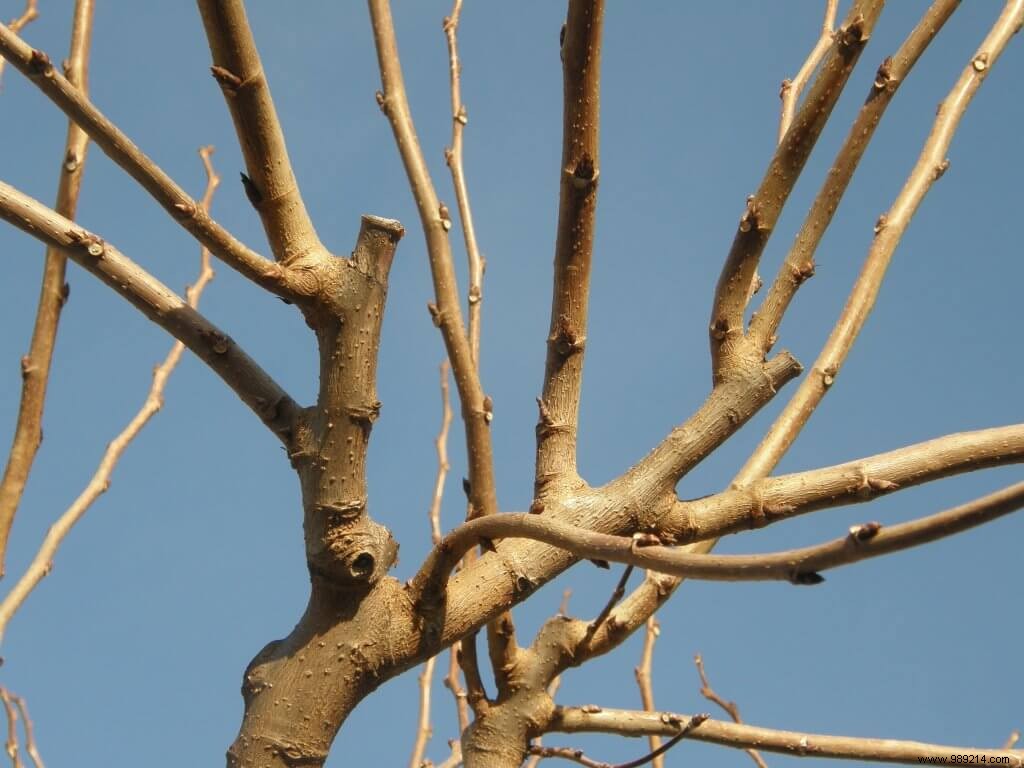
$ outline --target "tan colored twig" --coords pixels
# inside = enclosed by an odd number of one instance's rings
[[[49,529],[40,548],[20,579],[0,604],[0,638],[13,615],[36,586],[52,569],[54,556],[65,538],[90,507],[109,487],[112,474],[123,452],[163,404],[163,392],[167,381],[181,357],[185,347],[183,341],[177,341],[161,364],[154,369],[151,387],[143,405],[118,436],[111,441],[93,477],[76,500]],[[195,310],[202,292],[214,275],[209,262],[209,254],[204,247],[201,251],[200,271],[196,283],[187,289],[187,307]],[[209,160],[213,147],[204,147],[199,151],[207,174],[206,190],[200,204],[207,210],[215,190],[220,180]],[[107,261],[109,256],[104,254],[101,261]]]
[[[694,660],[701,682],[700,692],[702,696],[722,708],[736,724],[742,724],[743,720],[740,715],[738,706],[732,701],[724,699],[713,690],[708,680],[701,655],[696,653]],[[766,763],[756,749],[750,748],[745,750],[759,768],[767,768]]]
[[[1020,733],[1018,730],[1014,729],[1009,736],[1003,746],[1003,749],[1012,749],[1016,744],[1020,737]]]
[[[793,116],[802,91],[832,44],[838,0],[826,0],[825,14],[819,38],[794,78],[783,80],[780,90],[781,112],[778,133],[778,143],[781,143],[793,120]]]
[[[850,129],[766,297],[750,322],[749,335],[755,349],[769,350],[772,346],[781,320],[798,289],[813,275],[815,267],[815,253],[886,110],[900,85],[904,82],[917,61],[959,5],[961,0],[935,0],[893,56],[886,58],[881,64],[865,101]]]
[[[217,257],[246,277],[279,296],[293,300],[301,298],[302,288],[286,270],[247,247],[212,219],[196,202],[104,115],[91,102],[79,89],[57,71],[46,54],[29,46],[5,25],[0,24],[0,55],[10,61],[76,124],[82,127],[99,148],[138,182],[176,221]]]
[[[654,645],[660,633],[660,624],[652,614],[645,622],[645,633],[641,661],[634,671],[641,698],[641,704],[644,710],[652,713],[655,709],[652,681],[652,670]],[[662,744],[661,737],[653,733],[648,738],[650,749],[654,751],[658,750]],[[660,756],[652,761],[653,768],[664,768],[664,759]]]
[[[679,501],[661,521],[660,530],[678,543],[710,540],[728,534],[762,526],[818,510],[867,502],[881,496],[954,475],[1024,461],[1024,424],[949,435],[838,465],[757,480],[747,485],[731,488],[721,493],[690,501]]]
[[[21,15],[11,20],[8,25],[9,29],[16,33],[20,32],[26,25],[38,18],[38,0],[26,0],[25,6]],[[7,62],[5,58],[0,57],[0,86],[2,86],[2,78],[5,66]]]
[[[587,315],[599,177],[600,73],[604,0],[570,0],[560,50],[563,66],[563,115],[558,220],[555,249],[553,295],[542,394],[539,400],[540,417],[537,429],[536,487],[540,490],[560,477],[565,484],[576,483],[577,436],[581,383],[587,332]]]
[[[16,425],[9,456],[0,486],[0,578],[4,574],[9,533],[42,438],[42,421],[54,347],[61,311],[68,295],[65,280],[66,256],[58,249],[49,246],[46,251],[42,281],[29,353],[22,358],[22,388]],[[69,122],[61,165],[55,210],[71,220],[75,217],[89,138],[76,124]],[[76,0],[69,55],[66,65],[66,78],[85,94],[88,87],[88,64],[94,4],[92,0]],[[17,31],[36,16],[35,0],[30,0],[22,17],[10,26]],[[0,67],[6,61],[0,58]]]
[[[728,379],[761,359],[761,355],[745,343],[744,316],[760,257],[813,148],[852,72],[882,10],[883,0],[855,0],[846,18],[834,38],[829,53],[783,141],[778,147],[755,194],[749,197],[716,287],[710,322],[710,337],[713,379],[716,383]]]
[[[153,322],[181,341],[230,386],[241,399],[286,446],[292,441],[292,428],[299,413],[298,405],[237,343],[189,305],[180,297],[109,243],[7,184],[0,182],[0,218],[43,242],[60,248],[73,260],[121,295]]]
[[[448,377],[449,373],[448,360],[440,364],[440,387],[442,407],[442,422],[435,443],[438,464],[431,504],[428,513],[432,544],[437,547],[441,540],[440,512],[443,500],[446,477],[450,468],[447,452],[447,440],[452,417],[452,410],[450,406]],[[420,694],[417,733],[409,764],[410,768],[418,768],[423,763],[425,750],[432,733],[430,716],[431,692],[436,656],[425,661],[419,680]],[[459,710],[460,722],[465,703],[459,696],[457,675],[455,673],[456,651],[452,649],[449,679],[453,680],[451,688]]]
[[[564,747],[547,747],[531,744],[530,753],[544,758],[553,757],[575,762],[588,768],[638,768],[649,763],[657,764],[662,755],[681,741],[709,717],[702,714],[693,716],[675,732],[669,740],[640,758],[622,763],[613,764],[594,760],[586,756],[582,750]]]
[[[837,322],[813,367],[739,474],[736,482],[741,485],[768,474],[801,431],[812,413],[833,383],[873,307],[893,254],[917,209],[931,187],[946,171],[949,165],[946,155],[960,120],[978,89],[1005,48],[1014,32],[1024,21],[1024,1],[1010,0],[939,108],[937,116],[915,166],[890,209],[877,220],[875,237],[855,285]]]
[[[463,763],[461,748],[461,742],[457,739],[449,741],[451,752],[450,756],[442,763],[437,766],[437,768],[459,768]]]
[[[452,126],[451,145],[445,152],[445,159],[451,173],[464,239],[468,263],[469,280],[468,309],[469,337],[472,356],[479,370],[480,352],[480,325],[482,297],[482,284],[485,262],[479,251],[471,210],[463,162],[463,132],[468,120],[468,114],[461,96],[461,75],[462,65],[457,46],[457,33],[462,7],[462,0],[454,0],[451,12],[444,20],[443,26],[448,50],[449,62]]]
[[[689,732],[690,739],[741,749],[756,747],[761,750],[795,757],[830,758],[899,763],[918,765],[923,762],[956,754],[975,754],[986,757],[986,762],[1020,767],[1024,764],[1024,750],[995,750],[973,747],[949,746],[899,740],[824,735],[772,729],[718,720],[708,719]],[[675,734],[681,724],[689,722],[690,715],[662,712],[654,713],[593,707],[560,708],[556,712],[550,730],[571,733],[609,733],[635,737],[657,734],[668,736]]]
[[[20,758],[19,749],[19,741],[17,731],[18,713],[10,694],[5,688],[0,687],[0,699],[5,709],[7,724],[7,735],[5,745],[5,750],[11,761],[12,768],[23,768],[23,764]]]
[[[425,237],[436,301],[430,308],[434,321],[440,329],[455,378],[466,434],[469,480],[469,495],[475,514],[490,514],[498,510],[493,464],[493,455],[489,425],[493,415],[491,401],[484,395],[463,320],[449,236],[452,223],[449,211],[438,199],[415,130],[406,94],[389,0],[369,0],[372,29],[382,81],[382,91],[378,92],[378,101],[392,128],[418,210]]]
[[[683,578],[730,581],[782,580],[798,584],[817,584],[823,581],[821,571],[925,544],[959,533],[1015,511],[1024,506],[1024,486],[1022,482],[954,508],[909,522],[886,527],[874,522],[853,526],[847,536],[818,545],[776,553],[752,555],[712,555],[656,545],[642,534],[632,537],[602,534],[550,518],[529,514],[506,514],[470,521],[452,531],[428,559],[417,578],[436,578],[435,570],[449,572],[460,553],[475,545],[480,538],[528,538],[564,549],[577,557],[621,562]]]
[[[26,753],[32,761],[34,768],[45,768],[35,740],[34,725],[29,713],[27,705],[23,697],[8,692],[12,701],[14,702],[21,717],[24,734],[24,745]]]
[[[245,191],[261,219],[275,258],[284,265],[292,264],[312,251],[325,252],[307,211],[291,164],[282,130],[242,0],[198,0],[199,7],[213,61],[212,74],[220,86],[233,120],[247,171]]]

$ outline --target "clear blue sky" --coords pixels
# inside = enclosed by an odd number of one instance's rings
[[[212,374],[188,356],[168,386],[166,407],[124,457],[110,490],[66,541],[51,575],[12,621],[4,641],[0,681],[28,698],[48,766],[218,765],[240,722],[242,669],[265,642],[286,635],[304,607],[306,589],[297,483],[277,442]],[[775,139],[779,81],[794,73],[816,36],[822,3],[613,3],[608,8],[604,65],[601,187],[581,431],[581,469],[595,485],[618,474],[699,404],[710,386],[706,331],[712,290],[742,207],[763,173]],[[1023,724],[1019,553],[1024,517],[1016,516],[930,547],[832,572],[823,586],[688,584],[662,612],[654,691],[660,708],[705,711],[690,658],[702,651],[717,690],[739,702],[748,721],[770,727],[993,746]],[[835,387],[779,471],[814,468],[948,433],[1021,421],[1020,299],[1024,278],[1020,233],[1023,40],[1016,39],[981,90],[950,149],[951,168],[929,195],[899,249],[873,316]],[[325,243],[342,254],[351,249],[361,212],[400,218],[409,230],[392,272],[378,381],[384,412],[373,433],[369,462],[372,511],[402,542],[398,577],[410,575],[427,549],[426,514],[435,466],[432,442],[439,420],[436,371],[444,350],[425,309],[431,293],[422,236],[389,130],[372,97],[378,83],[366,9],[361,3],[251,3],[250,15],[305,196]],[[561,87],[557,43],[563,3],[468,3],[461,33],[468,124],[465,158],[482,248],[486,255],[483,381],[495,404],[494,436],[502,508],[521,511],[531,499],[535,412],[542,372],[557,199]],[[242,164],[192,3],[99,2],[91,78],[94,101],[184,186],[199,195],[204,180],[195,148],[212,142],[224,181],[213,214],[243,240],[265,252],[261,230],[237,180]],[[39,460],[13,532],[8,579],[22,570],[47,527],[79,492],[108,441],[138,407],[170,340],[95,279],[72,267]],[[867,250],[875,218],[889,206],[915,159],[939,103],[1002,6],[973,0],[958,11],[895,99],[819,252],[817,276],[799,293],[778,344],[813,362]],[[179,290],[194,277],[196,245],[124,174],[94,148],[89,157],[79,219]],[[315,393],[315,343],[297,313],[221,267],[202,307],[304,403]],[[442,156],[449,134],[446,56],[441,26],[447,2],[404,2],[394,10],[412,108],[442,199],[453,201]],[[1020,479],[1020,469],[1009,467],[897,494],[874,506],[831,511],[728,540],[722,552],[765,551],[828,539],[869,518],[893,523],[943,508]],[[9,67],[0,94],[0,178],[45,201],[53,201],[65,118]],[[891,2],[768,248],[765,273],[773,274],[883,56],[892,53],[925,5]],[[2,226],[3,279],[0,290],[0,414],[5,446],[18,404],[18,359],[27,348],[43,254],[37,242]],[[345,725],[328,765],[405,765],[414,735],[416,676],[408,673],[369,698]],[[567,674],[558,701],[633,707],[639,635],[609,658]],[[523,639],[555,610],[564,587],[575,589],[571,608],[592,616],[618,576],[583,564],[516,612]],[[726,485],[784,399],[785,394],[679,486],[684,498],[715,492]],[[71,3],[45,1],[26,38],[59,60],[66,50]],[[668,764],[741,765],[747,756],[721,748],[686,743]],[[645,750],[642,742],[570,738],[600,760],[623,760]],[[454,732],[451,700],[438,683],[433,758],[440,761]],[[443,518],[447,528],[460,518],[463,451],[453,431],[453,471]],[[3,0],[0,15],[12,17],[22,3]]]

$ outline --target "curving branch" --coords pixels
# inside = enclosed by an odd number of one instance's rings
[[[790,756],[863,760],[868,761],[913,764],[949,757],[955,754],[985,756],[986,762],[1021,767],[1024,763],[1024,751],[950,746],[909,741],[824,735],[772,729],[711,719],[707,719],[689,731],[688,738],[740,749],[754,748]],[[673,737],[686,724],[692,721],[692,716],[665,712],[656,713],[586,706],[556,708],[550,730],[569,733],[610,733],[624,736],[639,737],[654,734]]]
[[[49,245],[60,249],[71,259],[100,279],[143,313],[146,317],[182,342],[216,373],[286,446],[291,443],[293,426],[299,410],[292,398],[229,337],[190,306],[180,297],[108,243],[7,184],[0,181],[0,218]]]
[[[717,383],[734,375],[752,362],[756,363],[761,357],[755,351],[746,349],[743,320],[759,260],[784,206],[841,93],[847,82],[882,10],[883,0],[856,0],[835,37],[830,51],[782,143],[778,146],[758,189],[748,200],[716,287],[711,316],[710,334],[713,380]]]
[[[278,265],[266,259],[240,242],[202,211],[196,202],[104,115],[92,103],[83,92],[58,72],[44,52],[32,48],[4,25],[0,24],[0,54],[17,68],[75,123],[81,127],[105,154],[137,181],[175,220],[218,258],[244,276],[281,297],[294,300],[303,295],[302,285]]]
[[[770,289],[761,306],[750,320],[749,336],[757,349],[769,350],[774,343],[779,324],[798,289],[813,274],[815,267],[815,253],[887,107],[919,58],[960,4],[960,0],[937,0],[930,7],[894,55],[885,59],[880,66],[866,99],[851,127]]]
[[[68,295],[68,287],[65,282],[66,256],[57,248],[47,248],[37,312],[29,352],[22,360],[22,389],[16,425],[8,460],[0,486],[0,578],[4,573],[9,533],[42,437],[42,421],[53,353],[61,311]],[[69,122],[61,166],[55,211],[72,220],[75,216],[89,138],[76,124]],[[85,94],[88,86],[88,65],[94,5],[93,0],[76,0],[69,55],[66,65],[66,78]],[[31,0],[17,25],[12,23],[11,28],[17,30],[35,16],[35,1]]]
[[[743,724],[738,707],[735,702],[724,699],[713,690],[708,680],[701,655],[696,654],[694,660],[701,682],[700,694],[706,699],[716,704],[726,712],[735,724]],[[753,748],[745,750],[759,768],[767,768],[766,764],[757,750]],[[650,711],[652,707],[645,707],[645,711]]]
[[[827,508],[866,502],[886,494],[958,474],[1024,461],[1024,428],[1022,424],[948,435],[888,452],[829,467],[759,480],[747,486],[735,486],[724,492],[700,499],[677,502],[661,522],[660,531],[676,543],[704,541]]]
[[[651,614],[645,622],[645,631],[641,662],[634,670],[641,698],[641,703],[644,710],[652,713],[655,709],[652,678],[653,651],[655,643],[660,634],[660,625],[655,616]],[[652,733],[648,738],[650,749],[655,752],[662,746],[661,737]],[[659,756],[652,761],[652,768],[664,768],[664,760]]]
[[[962,116],[1014,33],[1024,22],[1024,2],[1012,0],[1006,3],[999,17],[943,102],[915,166],[889,211],[880,217],[875,227],[875,236],[858,278],[842,312],[814,366],[742,469],[736,483],[743,484],[768,474],[796,438],[819,403],[833,383],[873,307],[893,254],[916,211],[933,184],[945,173],[950,165],[946,155]]]
[[[448,208],[438,200],[416,133],[406,94],[389,0],[369,0],[372,29],[382,81],[382,91],[377,94],[378,102],[389,121],[409,180],[424,232],[434,287],[436,304],[430,305],[431,314],[442,335],[455,378],[466,434],[470,488],[469,494],[474,514],[490,514],[498,510],[493,463],[493,455],[489,423],[493,416],[491,402],[483,391],[462,316],[449,236],[452,224]]]
[[[292,264],[311,251],[325,252],[304,204],[287,150],[283,133],[248,21],[243,0],[197,0],[213,60],[211,72],[220,86],[232,117],[247,171],[243,179],[247,196],[260,216],[275,258],[284,265]]]
[[[432,581],[449,572],[462,553],[483,538],[528,538],[567,550],[577,557],[621,562],[682,578],[723,581],[783,580],[798,584],[817,584],[822,582],[821,571],[924,544],[959,533],[1015,511],[1024,506],[1024,483],[1019,483],[962,505],[910,522],[883,528],[879,523],[867,523],[852,527],[848,536],[819,545],[769,554],[745,555],[714,555],[689,552],[657,544],[657,538],[647,533],[626,537],[593,532],[558,520],[528,514],[507,514],[468,522],[451,532],[431,554],[416,577],[417,581]]]
[[[542,394],[539,401],[540,419],[537,427],[536,494],[548,483],[563,475],[571,485],[576,482],[576,447],[581,381],[587,330],[587,317],[599,171],[600,72],[604,0],[570,0],[561,42],[561,56],[563,64],[563,108],[562,153],[559,180],[559,210],[555,250],[553,296]]]

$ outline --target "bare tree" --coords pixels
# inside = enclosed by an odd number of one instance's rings
[[[94,13],[92,0],[77,0],[66,66],[26,38],[37,9],[30,2],[16,24],[0,27],[0,55],[69,120],[55,207],[0,178],[0,218],[46,245],[46,267],[11,450],[0,491],[0,563],[41,441],[44,405],[66,287],[63,263],[69,257],[176,340],[139,412],[108,448],[94,477],[19,568],[0,606],[0,634],[52,568],[66,536],[108,486],[117,459],[161,405],[167,378],[187,347],[274,436],[299,483],[309,600],[286,637],[268,642],[244,669],[242,726],[227,753],[228,766],[323,766],[339,731],[359,704],[384,683],[422,665],[410,766],[428,765],[436,656],[449,649],[445,679],[458,719],[443,765],[518,766],[556,757],[590,766],[612,766],[573,746],[552,746],[548,733],[598,733],[648,738],[648,750],[616,766],[665,765],[665,754],[683,741],[703,741],[744,750],[762,767],[767,753],[917,764],[929,760],[1023,765],[1024,753],[1013,743],[975,747],[800,732],[748,724],[712,687],[698,655],[699,692],[729,718],[655,710],[654,697],[670,708],[676,687],[659,689],[653,658],[658,612],[685,580],[822,584],[825,571],[945,539],[1024,508],[1024,482],[884,526],[870,515],[814,544],[754,554],[711,554],[719,539],[817,512],[868,502],[945,478],[1018,463],[1024,456],[1024,425],[1012,424],[947,434],[796,471],[776,471],[839,376],[875,305],[888,268],[920,205],[950,166],[951,145],[961,120],[1024,20],[1024,0],[992,6],[972,54],[960,62],[926,134],[906,160],[905,179],[875,220],[860,223],[874,232],[837,320],[812,320],[827,338],[804,366],[786,349],[783,322],[814,269],[824,238],[887,111],[912,71],[958,10],[956,0],[934,0],[889,53],[868,47],[882,25],[883,0],[828,1],[805,52],[780,65],[796,73],[783,81],[777,134],[758,186],[746,200],[709,302],[710,388],[690,415],[680,420],[651,409],[664,428],[641,459],[619,465],[605,482],[589,483],[581,473],[581,406],[600,188],[610,182],[602,172],[600,145],[604,0],[570,0],[558,40],[563,90],[562,121],[551,303],[536,416],[533,484],[519,509],[500,504],[496,407],[486,364],[485,296],[506,290],[484,280],[485,260],[474,222],[465,144],[468,119],[460,49],[463,0],[456,0],[442,23],[448,62],[448,182],[419,138],[389,0],[368,0],[370,29],[380,81],[374,99],[391,131],[415,206],[432,287],[428,313],[445,346],[440,385],[443,406],[429,516],[430,546],[401,580],[389,574],[399,558],[392,512],[378,508],[367,472],[371,431],[381,412],[377,372],[393,265],[406,228],[394,218],[363,214],[349,255],[323,243],[335,233],[303,196],[253,30],[241,0],[197,0],[216,81],[236,133],[245,197],[261,223],[269,256],[244,242],[209,213],[218,178],[205,148],[206,193],[197,200],[91,97],[86,85]],[[92,142],[201,246],[201,276],[182,298],[118,245],[119,232],[94,230],[76,210],[87,144]],[[317,385],[308,403],[300,393],[315,378],[312,370],[275,374],[256,360],[257,351],[197,310],[199,294],[212,276],[211,254],[247,283],[282,301],[314,333]],[[643,628],[645,642],[636,675],[641,708],[627,710],[613,693],[599,705],[565,702],[561,678],[617,649]],[[624,564],[612,585],[589,590],[598,607],[590,620],[571,617],[568,601],[529,638],[512,610],[569,569],[606,569]],[[791,243],[772,276],[765,250],[826,127],[847,118]],[[753,419],[761,431],[727,483],[698,498],[679,484]],[[46,741],[33,733],[24,700],[0,687],[9,726],[6,751],[18,767],[20,742],[38,767]],[[446,532],[441,519],[447,473],[464,467],[465,519]],[[840,102],[867,51],[878,57],[863,101],[843,115]],[[748,128],[774,136],[775,121],[751,112]],[[689,355],[687,376],[708,381],[701,355]],[[451,440],[452,399],[461,415],[462,440]],[[345,190],[347,210],[360,206],[358,183]],[[482,173],[477,185],[503,183]],[[669,94],[677,76],[658,86]],[[463,446],[450,460],[449,441]]]

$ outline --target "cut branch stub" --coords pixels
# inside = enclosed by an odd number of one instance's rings
[[[304,521],[309,571],[336,588],[364,587],[376,583],[395,562],[398,548],[388,530],[367,518],[365,464],[370,431],[382,408],[375,387],[381,323],[387,291],[387,281],[396,246],[405,231],[397,221],[364,215],[355,248],[350,258],[309,256],[300,263],[317,288],[315,294],[301,304],[306,320],[317,336],[320,353],[320,388],[316,405],[305,411],[297,439],[298,449],[291,457],[302,484],[305,514]]]

